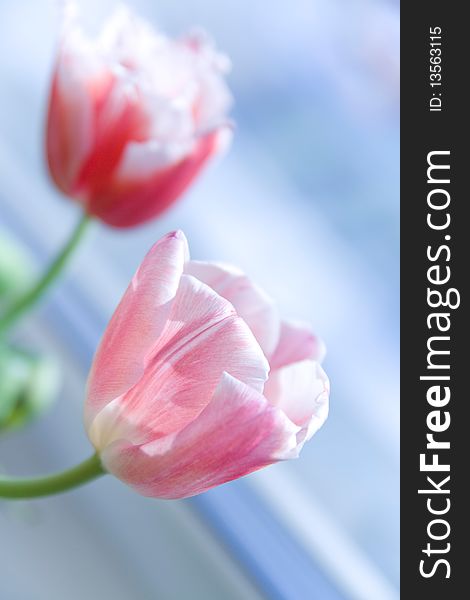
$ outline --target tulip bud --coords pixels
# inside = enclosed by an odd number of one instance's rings
[[[50,173],[57,187],[66,195],[81,203],[85,211],[116,227],[130,227],[154,218],[172,204],[189,186],[209,159],[223,150],[232,134],[225,115],[232,101],[223,77],[229,66],[226,58],[217,52],[210,40],[203,33],[194,33],[174,40],[152,30],[151,25],[120,8],[107,23],[98,39],[88,39],[75,23],[69,23],[63,33],[51,87],[47,127],[47,156]]]
[[[144,495],[165,498],[180,498],[194,495],[278,461],[297,457],[306,441],[317,431],[328,415],[329,382],[318,362],[324,347],[304,324],[281,321],[274,302],[238,269],[226,265],[190,261],[186,239],[181,232],[174,232],[161,239],[150,251],[139,268],[108,325],[94,359],[88,382],[84,425],[105,469]]]
[[[1,309],[26,290],[32,281],[33,275],[33,270],[29,258],[21,247],[17,244],[13,238],[3,231],[0,231],[0,315]]]
[[[60,373],[56,362],[46,356],[34,356],[14,348],[2,347],[0,351],[0,432],[19,428],[32,421],[40,415],[47,411],[56,398],[60,382]]]

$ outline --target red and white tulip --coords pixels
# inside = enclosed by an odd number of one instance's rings
[[[98,39],[88,39],[74,20],[69,21],[63,32],[52,82],[47,123],[46,141],[49,170],[56,185],[63,193],[81,203],[85,211],[116,227],[128,227],[140,224],[159,215],[176,200],[194,180],[208,160],[226,147],[231,137],[231,128],[226,115],[231,103],[231,97],[223,77],[229,67],[228,59],[217,52],[211,41],[201,31],[176,39],[170,39],[124,9],[119,9],[107,23]]]

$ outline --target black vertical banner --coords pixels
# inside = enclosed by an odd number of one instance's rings
[[[467,515],[470,508],[470,422],[468,418],[470,361],[470,318],[468,292],[470,272],[470,199],[467,184],[470,178],[468,95],[468,23],[463,15],[464,3],[429,0],[421,3],[411,2],[401,4],[401,349],[401,597],[405,599],[433,598],[459,599],[469,597],[470,556]]]

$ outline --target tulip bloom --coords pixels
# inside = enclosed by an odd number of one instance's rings
[[[278,461],[297,457],[303,445],[325,421],[328,410],[328,379],[317,361],[322,355],[322,346],[305,326],[280,321],[274,303],[239,270],[223,265],[190,261],[186,239],[180,231],[165,236],[150,250],[131,282],[109,324],[95,356],[89,378],[85,408],[86,429],[105,469],[143,495],[164,498],[180,498],[194,495]]]
[[[173,203],[187,188],[210,158],[225,148],[231,136],[226,114],[231,103],[231,97],[223,77],[229,66],[227,58],[219,54],[205,35],[199,32],[174,40],[152,30],[148,24],[122,9],[116,12],[96,40],[88,39],[74,22],[68,24],[63,34],[51,88],[47,126],[47,156],[50,173],[57,187],[66,195],[81,203],[86,212],[115,227],[130,227],[144,222],[158,215]]]

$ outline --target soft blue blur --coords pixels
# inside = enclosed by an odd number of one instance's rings
[[[332,382],[331,411],[327,424],[305,448],[300,460],[271,469],[288,477],[305,504],[317,507],[355,555],[391,590],[398,590],[399,496],[398,465],[399,378],[398,359],[399,327],[398,313],[399,59],[398,2],[383,0],[294,0],[290,2],[217,2],[213,0],[138,0],[128,3],[157,26],[176,34],[197,23],[207,29],[234,62],[230,83],[236,102],[233,115],[237,125],[234,147],[220,163],[210,168],[185,198],[159,221],[123,234],[100,227],[75,262],[68,279],[100,311],[109,314],[145,251],[163,233],[178,226],[186,232],[194,258],[226,260],[242,267],[278,301],[283,315],[311,321],[328,346],[325,368]],[[43,117],[58,25],[58,3],[46,0],[0,1],[0,175],[0,226],[12,229],[42,264],[66,236],[78,214],[74,206],[60,198],[47,179],[42,154]],[[149,503],[110,483],[78,495],[79,500],[54,501],[72,535],[79,535],[84,548],[109,547],[102,567],[82,556],[85,573],[101,572],[96,596],[86,588],[67,598],[234,598],[257,594],[227,557],[221,566],[199,522],[182,530],[178,519],[163,520],[172,555],[166,558],[174,577],[184,579],[185,573],[191,586],[170,588],[164,570],[154,582],[151,576],[152,536],[146,534],[146,521],[121,535],[120,513],[129,525],[138,510],[150,511]],[[63,396],[54,414],[14,439],[0,440],[0,462],[11,470],[51,467],[63,450],[71,463],[86,453],[87,443],[79,425],[83,373],[66,384],[78,398],[71,409]],[[0,598],[56,600],[68,586],[61,577],[79,577],[80,567],[62,566],[65,573],[43,593],[34,594],[22,578],[35,571],[39,539],[23,530],[36,525],[0,508]],[[65,337],[46,306],[31,327],[39,343],[58,348],[73,373],[74,351],[62,350]],[[114,2],[85,0],[79,4],[91,24],[108,14]],[[50,506],[42,512],[41,535],[60,539]],[[128,565],[124,587],[114,589],[111,578],[121,560]],[[101,515],[115,498],[122,508],[103,525]],[[308,547],[309,531],[319,530],[305,515],[305,532],[295,532]],[[330,559],[317,556],[331,578],[340,577]],[[212,584],[199,582],[198,575],[213,568]],[[22,553],[18,535],[25,545],[36,543],[37,550]],[[199,569],[186,570],[197,553]],[[18,554],[6,561],[10,542]],[[60,557],[56,546],[51,551],[51,564]],[[207,561],[196,548],[206,543]],[[293,523],[286,505],[286,527]],[[73,504],[73,519],[64,516]],[[61,290],[52,295],[59,303]],[[365,582],[363,599],[369,599]]]

